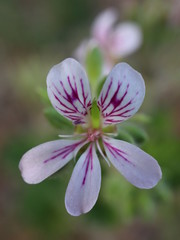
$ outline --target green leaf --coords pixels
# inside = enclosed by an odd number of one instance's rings
[[[61,130],[65,130],[64,129],[68,131],[68,132],[73,131],[74,127],[72,123],[61,115],[55,111],[52,107],[49,107],[44,110],[44,114],[52,126]]]
[[[132,134],[130,134],[126,131],[122,129],[118,129],[118,135],[115,137],[116,139],[126,141],[130,143],[135,143],[135,142],[132,136],[130,135]]]
[[[36,89],[36,91],[40,98],[43,103],[47,105],[47,104],[50,105],[51,105],[47,92],[47,89],[40,87]]]
[[[140,126],[133,124],[129,125],[131,124],[127,125],[126,125],[119,127],[119,129],[123,128],[123,130],[124,130],[133,137],[135,143],[139,144],[143,144],[146,140],[147,142],[148,136],[145,130],[140,127]]]
[[[136,113],[131,119],[131,121],[135,121],[139,123],[147,124],[151,122],[151,118],[147,115],[142,113]]]

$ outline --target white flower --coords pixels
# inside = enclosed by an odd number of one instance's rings
[[[81,65],[74,59],[69,58],[65,60],[51,69],[47,77],[47,89],[49,98],[53,106],[57,111],[76,125],[79,124],[85,131],[77,137],[75,134],[73,140],[62,139],[49,142],[40,145],[28,151],[22,158],[19,165],[24,181],[31,184],[39,183],[60,169],[72,159],[76,156],[77,152],[84,146],[86,149],[77,162],[74,169],[66,191],[65,202],[67,211],[72,215],[77,216],[83,213],[90,211],[96,202],[99,194],[101,182],[101,170],[99,161],[96,151],[97,149],[107,162],[109,160],[116,169],[131,183],[137,187],[142,188],[151,188],[155,186],[160,179],[162,174],[159,165],[155,159],[135,146],[129,143],[109,137],[102,129],[111,124],[117,124],[126,120],[136,113],[140,107],[143,101],[145,93],[145,88],[144,81],[141,75],[126,63],[117,64],[110,73],[103,87],[97,102],[100,114],[100,123],[98,128],[93,127],[90,111],[92,104],[91,93],[89,83],[85,72]]]
[[[137,50],[141,46],[142,42],[142,33],[140,27],[136,24],[132,22],[124,22],[119,24],[115,26],[115,24],[118,18],[118,12],[114,9],[107,9],[98,16],[95,20],[92,27],[92,39],[88,40],[84,40],[81,44],[76,50],[75,54],[78,59],[84,64],[87,52],[91,49],[96,45],[100,48],[103,55],[104,61],[105,59],[104,65],[104,69],[103,73],[108,74],[112,67],[119,59],[127,56],[131,54]]]

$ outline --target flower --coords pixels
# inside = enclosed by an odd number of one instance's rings
[[[103,59],[105,59],[104,68],[103,74],[108,74],[112,67],[116,62],[116,61],[133,53],[139,48],[142,43],[142,33],[140,27],[136,24],[132,22],[125,22],[121,23],[114,27],[114,25],[118,18],[118,14],[116,10],[110,8],[101,13],[95,20],[92,27],[92,39],[88,40],[84,40],[81,44],[77,49],[75,53],[77,58],[84,63],[85,61],[87,52],[93,48],[94,46],[98,46],[100,48],[103,55]]]
[[[145,94],[145,88],[144,81],[141,75],[126,63],[120,63],[115,66],[109,74],[98,98],[97,103],[99,114],[99,121],[94,128],[91,112],[93,108],[89,83],[85,72],[82,66],[74,59],[68,58],[53,67],[48,74],[47,79],[47,89],[49,98],[54,108],[66,118],[72,121],[74,125],[79,125],[83,130],[83,134],[75,135],[70,139],[62,139],[49,142],[37,146],[25,153],[21,160],[19,165],[24,181],[31,184],[39,183],[60,169],[72,159],[76,156],[78,151],[84,146],[86,149],[77,162],[75,166],[66,191],[65,200],[66,209],[72,215],[77,216],[83,213],[90,211],[96,202],[99,194],[101,182],[101,170],[99,160],[96,152],[96,148],[105,160],[111,163],[130,183],[139,188],[153,188],[161,178],[161,170],[156,160],[152,157],[137,147],[129,143],[112,138],[103,131],[107,126],[117,124],[126,120],[136,113],[141,105]]]

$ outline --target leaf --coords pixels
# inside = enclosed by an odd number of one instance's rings
[[[72,123],[61,115],[56,112],[52,107],[49,107],[45,109],[44,112],[45,117],[46,117],[52,126],[61,130],[65,130],[64,129],[68,131],[68,132],[73,131],[74,127]]]
[[[47,89],[40,87],[36,89],[36,91],[40,98],[43,103],[47,105],[47,104],[50,105],[51,105],[47,92]]]
[[[131,121],[134,121],[140,123],[147,124],[151,122],[151,118],[146,114],[140,113],[136,113],[131,119]]]
[[[130,143],[135,143],[135,142],[131,134],[130,134],[126,131],[122,129],[119,129],[118,132],[118,134],[115,138],[117,139],[126,141]]]
[[[122,129],[121,128],[127,132],[134,140],[134,142],[138,144],[143,144],[146,140],[147,142],[148,136],[145,130],[139,126],[134,124],[129,124],[127,125],[126,125],[119,127],[118,131]]]

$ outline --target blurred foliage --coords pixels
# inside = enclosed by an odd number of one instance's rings
[[[130,142],[134,143],[138,144],[136,145],[140,145],[142,144],[146,141],[148,140],[148,135],[146,131],[140,126],[139,126],[136,124],[125,123],[123,124],[119,124],[118,127],[118,134],[117,139],[121,139],[121,135],[122,137],[123,133],[125,134],[124,137],[128,139],[129,136],[129,138]],[[124,138],[123,140],[125,140]],[[127,141],[129,142],[128,140]]]
[[[1,18],[0,24],[1,34],[1,40],[5,46],[12,48],[35,48],[33,49],[41,48],[50,43],[54,43],[58,41],[66,41],[69,36],[70,31],[75,27],[77,28],[77,24],[84,23],[84,21],[87,21],[87,17],[89,13],[90,2],[81,0],[74,1],[72,0],[67,1],[65,0],[57,0],[47,1],[39,0],[38,2],[32,1],[21,1],[17,0],[13,1],[9,0],[1,0],[0,14]]]
[[[167,185],[171,185],[171,188],[179,188],[180,186],[180,180],[179,175],[180,163],[179,159],[180,149],[179,150],[180,143],[180,139],[173,130],[173,126],[174,126],[172,115],[168,114],[167,115],[167,111],[158,111],[154,116],[152,123],[149,127],[150,137],[151,141],[150,139],[144,146],[147,151],[158,159],[159,163],[163,170],[163,176],[164,180],[169,184]]]

